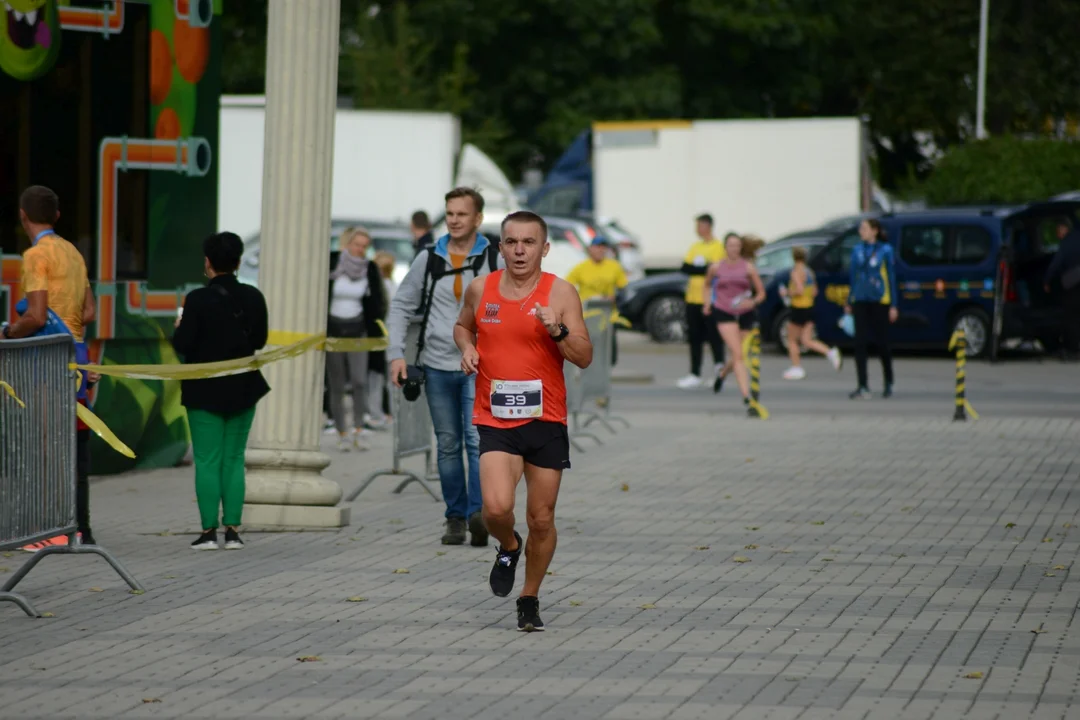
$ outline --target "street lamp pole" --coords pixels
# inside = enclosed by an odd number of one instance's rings
[[[988,12],[989,0],[981,0],[978,59],[976,126],[976,139],[983,139],[987,137],[985,125],[985,112],[988,30]]]

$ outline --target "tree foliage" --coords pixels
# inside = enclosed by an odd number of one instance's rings
[[[987,203],[1013,204],[1035,201],[1080,188],[1080,142],[1063,142],[1047,139],[1025,140],[1007,135],[987,140],[976,141],[955,147],[938,162],[933,173],[923,186],[927,201],[933,205],[961,205]]]
[[[483,147],[515,178],[531,162],[549,166],[569,141],[594,120],[832,116],[867,117],[881,184],[892,189],[928,175],[927,145],[946,149],[973,136],[979,0],[908,0],[900,4],[871,0],[531,0],[526,3],[495,0],[342,0],[342,48],[339,89],[361,107],[446,110],[461,116],[465,137]],[[1075,0],[993,0],[990,16],[987,115],[991,134],[1059,132],[1061,119],[1080,117],[1080,44],[1075,40],[1080,21],[1080,3]],[[228,92],[261,92],[266,4],[233,2],[225,4],[225,87]]]

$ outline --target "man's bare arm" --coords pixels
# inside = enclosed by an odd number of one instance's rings
[[[27,293],[27,311],[7,329],[7,336],[12,339],[27,337],[34,334],[46,324],[48,313],[48,294],[46,290],[40,290]]]
[[[93,293],[92,288],[87,286],[82,313],[82,318],[84,325],[93,322],[96,318],[96,304]]]
[[[551,292],[550,302],[560,321],[569,331],[569,335],[557,344],[561,353],[566,360],[583,369],[591,364],[593,356],[593,346],[584,320],[581,300],[575,288],[563,279],[556,279]]]
[[[461,311],[455,325],[453,334],[455,343],[460,351],[464,352],[467,347],[475,346],[476,331],[475,310],[481,295],[485,278],[478,278],[471,281],[466,290]]]

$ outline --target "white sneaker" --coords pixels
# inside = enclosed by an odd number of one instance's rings
[[[826,356],[836,371],[840,371],[843,363],[843,357],[839,349],[834,347],[827,352]]]
[[[800,366],[792,366],[783,373],[783,378],[787,380],[803,380],[806,376],[806,371]]]
[[[370,450],[367,440],[367,435],[369,435],[371,431],[358,431],[353,434],[353,446],[359,451],[366,451]]]
[[[684,390],[693,389],[702,386],[702,380],[700,376],[691,374],[686,376],[685,376],[677,381],[677,387]]]
[[[339,452],[349,452],[353,447],[353,440],[347,435],[342,435],[338,437],[337,448]]]

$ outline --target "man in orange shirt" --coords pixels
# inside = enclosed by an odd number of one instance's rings
[[[58,196],[45,186],[32,186],[25,190],[20,199],[20,220],[25,231],[31,239],[32,247],[24,253],[22,267],[22,288],[26,296],[26,309],[16,321],[3,329],[3,338],[14,339],[35,335],[45,327],[51,310],[64,324],[75,340],[77,362],[88,362],[88,352],[83,340],[85,325],[95,318],[95,304],[84,259],[75,246],[58,235],[53,228],[60,216]],[[95,544],[89,524],[88,476],[89,470],[89,429],[77,420],[77,489],[76,496],[77,518],[82,544]],[[61,536],[23,548],[32,552],[47,545],[66,544],[66,537]],[[87,378],[85,374],[79,389],[79,403],[86,405]]]

